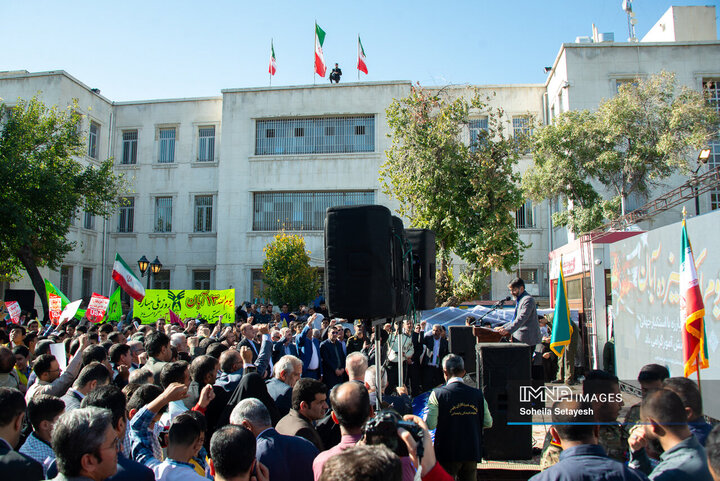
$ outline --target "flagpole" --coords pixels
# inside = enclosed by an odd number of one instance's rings
[[[269,71],[269,84],[270,88],[272,84],[272,71],[271,73],[272,68],[270,66]],[[272,60],[273,44],[273,40],[271,37],[271,56],[270,65],[272,65]]]
[[[315,19],[315,25],[313,47],[313,84],[314,86],[316,82],[315,61],[316,50],[317,32],[317,22]]]
[[[358,35],[357,54],[358,59],[355,61],[357,62],[359,61],[360,55],[360,41],[359,32]],[[356,66],[357,72],[357,76],[359,82],[360,76],[360,72],[359,65]]]
[[[699,352],[696,356],[696,364],[697,368],[696,372],[697,376],[698,389],[701,397],[702,399],[702,391],[701,387],[700,370],[701,366],[700,361]]]

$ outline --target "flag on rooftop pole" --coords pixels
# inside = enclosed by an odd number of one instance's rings
[[[271,38],[271,55],[269,63],[269,72],[271,76],[274,76],[276,72],[276,59],[275,55],[273,42]]]
[[[364,72],[367,76],[368,71],[365,60],[365,53],[361,41],[359,34],[358,37],[358,62],[357,66],[358,72],[358,77],[360,71]]]
[[[124,290],[134,299],[139,302],[142,301],[145,295],[145,290],[142,284],[125,262],[117,252],[113,268],[112,277],[120,286]]]
[[[561,256],[560,263],[555,306],[552,329],[550,348],[558,357],[562,356],[565,349],[569,347],[573,329],[566,292],[566,289]]]
[[[315,73],[320,76],[324,78],[326,73],[326,67],[322,47],[324,43],[325,36],[325,32],[315,22],[315,58],[314,63]]]
[[[681,239],[680,266],[680,284],[679,288],[682,329],[684,376],[689,377],[693,372],[697,372],[699,385],[699,369],[709,368],[708,352],[705,337],[704,315],[705,311],[697,275],[693,252],[688,236],[685,218],[685,209],[683,209],[683,215]]]

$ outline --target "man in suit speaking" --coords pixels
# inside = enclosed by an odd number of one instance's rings
[[[519,342],[527,344],[534,350],[535,346],[541,343],[541,336],[537,313],[536,303],[533,297],[525,291],[525,285],[523,279],[519,278],[515,278],[508,286],[509,290],[516,300],[516,306],[513,320],[495,329],[503,336],[511,335],[514,342]]]

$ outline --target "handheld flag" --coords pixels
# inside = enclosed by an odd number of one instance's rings
[[[56,297],[60,297],[60,310],[63,311],[70,302],[69,298],[62,292],[49,280],[45,279],[44,281],[48,298],[48,304],[50,307],[50,311],[51,321],[55,324],[56,322],[53,318],[54,313],[52,312],[52,308],[55,307],[57,302]],[[84,317],[86,310],[84,309],[77,309],[74,317],[79,320],[80,320]]]
[[[315,73],[321,77],[325,77],[326,71],[326,67],[322,48],[324,41],[325,36],[325,32],[315,22]]]
[[[552,332],[550,345],[550,349],[558,356],[562,356],[563,352],[569,346],[573,330],[566,293],[566,289],[561,258],[560,263],[560,272],[558,280]]]
[[[118,286],[111,295],[109,299],[109,304],[107,310],[106,317],[107,321],[114,322],[119,322],[122,318],[121,290]]]
[[[361,41],[360,37],[358,35],[358,62],[357,66],[358,70],[363,72],[368,75],[368,71],[365,60],[365,54]]]
[[[269,72],[271,76],[274,76],[276,72],[276,59],[274,51],[274,46],[272,40],[271,41],[271,55],[269,63]]]
[[[178,315],[170,309],[169,310],[169,314],[170,324],[176,324],[180,326],[180,327],[184,329],[185,328],[184,324],[180,319]]]
[[[113,268],[112,277],[118,285],[134,299],[139,302],[141,302],[145,295],[145,290],[142,284],[125,262],[117,252]]]
[[[682,329],[684,376],[687,377],[700,369],[709,368],[707,345],[705,344],[704,306],[698,280],[692,248],[688,237],[685,218],[682,222],[680,265],[680,284],[679,288]]]

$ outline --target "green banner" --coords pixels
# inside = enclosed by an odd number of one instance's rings
[[[118,286],[109,299],[109,303],[108,307],[104,321],[116,322],[120,321],[122,316],[121,293],[121,288]]]
[[[216,322],[219,316],[223,315],[223,323],[233,323],[235,319],[235,289],[225,290],[146,290],[144,299],[140,302],[134,300],[133,316],[141,319],[143,324],[150,324],[162,318],[169,322],[169,314],[171,310],[183,321],[187,318],[203,318],[212,323]]]
[[[61,298],[61,306],[63,310],[70,301],[65,294],[60,291],[51,281],[45,279],[46,294],[48,295],[48,303],[49,301],[49,293],[53,293],[57,295]],[[84,309],[78,309],[75,315],[75,319],[82,320],[85,314],[86,310]]]

